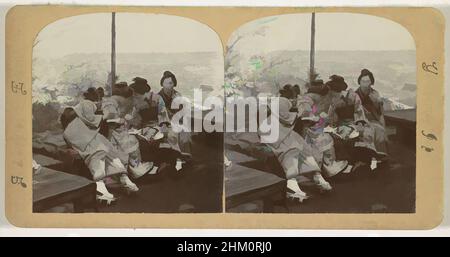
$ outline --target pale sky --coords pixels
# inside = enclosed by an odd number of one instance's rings
[[[116,13],[116,53],[183,52],[199,52],[210,51],[222,53],[222,47],[218,35],[206,25],[183,17],[158,14],[124,13]],[[34,50],[34,56],[56,58],[75,53],[109,53],[111,49],[111,13],[101,13],[76,16],[59,20],[46,26],[37,37],[39,41]]]
[[[413,38],[405,28],[399,24],[384,18],[368,15],[344,13],[316,13],[316,36],[315,41],[316,50],[415,50],[415,46]],[[235,47],[244,54],[254,54],[279,50],[310,50],[310,38],[311,14],[290,14],[286,15],[268,17],[248,23],[242,26],[232,35],[232,40],[237,34],[248,35],[266,26],[265,36],[245,36]]]
[[[189,52],[208,51],[221,52],[222,48],[218,35],[207,26],[198,22],[182,17],[158,14],[124,13],[116,13],[116,53],[180,52]],[[407,30],[400,25],[387,19],[368,15],[344,13],[316,13],[316,50],[415,50],[414,40]],[[75,53],[110,53],[111,13],[101,13],[75,16],[57,21],[44,28],[38,35],[39,42],[34,50],[34,56],[56,58]],[[310,22],[311,14],[292,14],[264,18],[246,24],[241,27],[232,35],[250,33],[266,26],[265,36],[247,36],[236,45],[236,49],[247,55],[255,54],[277,50],[309,50],[310,44]]]

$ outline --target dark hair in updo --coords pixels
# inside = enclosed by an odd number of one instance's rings
[[[96,89],[97,95],[98,93],[99,98],[103,98],[104,96],[104,88],[103,87],[99,87]]]
[[[366,76],[368,76],[369,77],[371,81],[371,85],[373,85],[375,81],[374,77],[372,72],[367,69],[363,69],[360,74],[358,78],[358,84],[360,84],[361,79]]]
[[[294,92],[295,96],[297,96],[301,94],[301,92],[300,88],[298,84],[295,84],[292,88]]]
[[[178,86],[177,85],[177,80],[175,76],[172,72],[168,71],[165,71],[163,74],[163,75],[160,81],[160,85],[162,86],[165,79],[170,78],[171,78],[173,83],[174,83],[174,87]]]
[[[83,97],[87,100],[89,100],[95,102],[99,100],[99,97],[97,93],[96,88],[92,87],[90,87],[83,93]]]
[[[296,91],[295,86],[293,86],[290,84],[285,84],[282,89],[279,90],[280,96],[283,97],[290,99],[293,99],[295,97],[296,93]]]
[[[150,85],[148,85],[147,80],[143,78],[139,77],[136,77],[133,79],[133,83],[129,86],[134,90],[135,93],[142,95],[150,91],[151,89]]]
[[[325,83],[325,85],[331,90],[336,92],[340,92],[346,90],[348,86],[345,81],[343,77],[338,75],[334,75],[330,76],[330,80]]]

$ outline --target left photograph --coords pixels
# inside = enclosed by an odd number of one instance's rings
[[[194,20],[176,16],[156,14],[128,13],[96,13],[76,16],[59,20],[48,25],[37,35],[33,47],[32,81],[33,105],[32,113],[33,139],[33,212],[48,213],[71,213],[88,212],[121,213],[222,213],[223,174],[223,133],[200,130],[180,131],[173,128],[170,120],[186,106],[174,108],[173,100],[181,95],[191,106],[190,124],[203,124],[203,118],[208,108],[196,103],[194,89],[200,90],[203,97],[213,96],[223,99],[224,61],[222,44],[217,34],[207,26]]]

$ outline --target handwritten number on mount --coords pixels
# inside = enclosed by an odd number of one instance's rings
[[[421,132],[423,136],[429,140],[436,140],[437,142],[437,138],[434,134],[430,133],[426,134],[424,130],[421,131]]]
[[[429,147],[423,146],[422,144],[421,148],[428,152],[432,152],[434,149]]]
[[[432,62],[432,64],[428,64],[424,62],[423,61],[422,66],[423,70],[427,72],[434,73],[432,74],[438,75],[438,70],[436,62]]]
[[[23,95],[26,95],[27,93],[27,92],[24,88],[24,83],[20,82],[11,81],[11,86],[12,92],[17,94],[20,93]]]
[[[25,182],[23,182],[23,177],[13,176],[11,176],[11,182],[12,184],[16,184],[20,185],[24,188],[28,187],[27,186]]]
[[[422,65],[422,69],[427,72],[431,73],[435,75],[438,75],[438,70],[436,62],[432,62],[432,64],[428,64],[425,62],[423,62]],[[429,140],[436,140],[437,142],[437,138],[434,134],[430,133],[426,134],[423,130],[421,132],[424,137]],[[424,146],[422,144],[421,148],[427,152],[431,152],[435,150],[434,149],[430,147]]]

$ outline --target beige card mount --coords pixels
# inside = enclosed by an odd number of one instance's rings
[[[170,7],[66,6],[41,6],[16,6],[8,12],[6,22],[6,212],[9,222],[18,227],[205,228],[309,228],[362,229],[428,229],[438,225],[442,219],[443,199],[444,39],[444,16],[434,8],[352,8]],[[287,92],[286,84],[297,85],[301,96],[326,95],[307,91],[320,79],[333,92],[332,75],[339,75],[346,81],[347,91],[357,92],[365,76],[379,96],[359,97],[354,106],[367,108],[378,100],[382,102],[384,121],[381,130],[373,124],[375,143],[387,143],[387,162],[379,154],[368,160],[356,173],[323,178],[334,189],[324,194],[319,192],[316,179],[302,174],[303,166],[299,166],[298,186],[311,197],[302,203],[289,199],[288,166],[275,154],[288,152],[230,131],[208,133],[200,121],[200,132],[173,135],[168,148],[154,150],[149,142],[160,142],[172,134],[158,125],[157,130],[143,131],[143,124],[133,127],[131,117],[145,118],[139,103],[150,106],[169,105],[173,87],[179,94],[194,99],[194,89],[201,89],[204,97],[214,96],[221,101],[237,95],[277,96]],[[93,115],[106,115],[115,105],[118,111],[105,126],[109,131],[103,136],[97,127],[84,130],[69,118],[64,131],[61,117],[78,105],[75,121]],[[125,160],[116,156],[117,147],[129,146]],[[322,156],[313,158],[322,167],[317,171],[323,173],[328,158]],[[345,159],[347,164],[357,165],[355,159],[363,152],[353,153]],[[343,152],[334,140],[336,157]],[[362,74],[363,69],[369,69],[374,79]],[[209,109],[200,107],[204,121]],[[294,160],[306,155],[304,151],[299,151]],[[127,111],[124,105],[138,102]],[[370,130],[361,130],[358,139],[362,141],[362,135]],[[72,128],[72,136],[63,133]],[[119,132],[124,126],[129,133]],[[376,153],[382,152],[376,144]],[[162,113],[156,106],[155,112]]]

